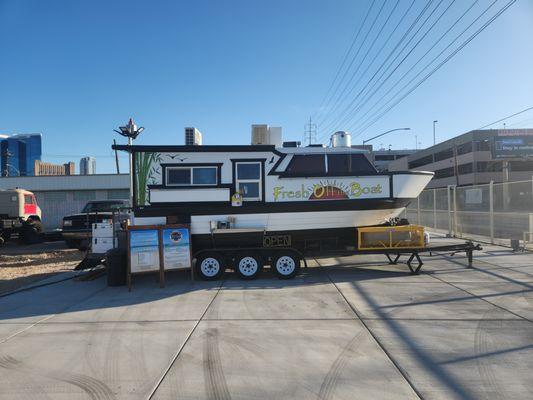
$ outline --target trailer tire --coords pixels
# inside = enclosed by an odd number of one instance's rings
[[[261,272],[263,265],[263,261],[259,254],[253,253],[242,253],[237,256],[235,265],[235,269],[241,279],[247,280],[251,280],[256,278]]]
[[[291,279],[295,277],[299,272],[300,268],[300,257],[296,254],[292,252],[286,252],[278,255],[273,258],[271,266],[274,270],[279,279]]]
[[[218,280],[223,275],[225,271],[225,267],[223,262],[224,258],[220,254],[212,252],[208,252],[203,254],[198,257],[195,265],[196,271],[198,275],[202,279],[208,281]]]
[[[7,231],[2,231],[0,234],[0,236],[3,240],[5,242],[9,241],[9,240],[11,237],[11,232]]]
[[[75,239],[66,239],[65,242],[66,246],[71,249],[78,249],[81,243],[81,240]]]
[[[26,244],[34,244],[42,242],[40,235],[42,231],[42,225],[40,221],[36,220],[30,220],[30,218],[23,228],[22,231],[23,242]]]

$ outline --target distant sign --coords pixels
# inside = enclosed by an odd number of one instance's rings
[[[533,136],[495,136],[492,151],[492,155],[494,159],[518,158],[533,157]]]

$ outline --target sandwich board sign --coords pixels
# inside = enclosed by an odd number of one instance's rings
[[[163,261],[164,269],[167,270],[191,268],[191,256],[190,237],[189,230],[186,226],[176,225],[177,226],[166,227],[162,228]]]
[[[129,242],[130,250],[130,273],[140,273],[153,271],[157,271],[160,269],[159,256],[159,247],[158,228],[152,229],[138,229],[130,230],[130,238]]]
[[[165,277],[164,273],[166,270],[191,269],[191,255],[190,232],[188,225],[148,225],[128,226],[128,259],[127,282],[129,288],[131,291],[131,279],[132,275],[154,272],[159,272],[159,277],[160,287],[164,287],[165,283]]]

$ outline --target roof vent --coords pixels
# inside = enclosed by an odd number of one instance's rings
[[[332,147],[351,147],[351,135],[349,132],[343,131],[337,131],[332,135],[331,139],[332,143]]]

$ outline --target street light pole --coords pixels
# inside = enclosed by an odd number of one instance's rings
[[[438,121],[439,120],[434,120],[433,123],[433,132],[434,146],[436,143],[436,124]]]
[[[375,139],[385,135],[391,132],[395,131],[406,130],[410,130],[410,128],[395,128],[382,133],[369,139],[363,141],[363,145],[366,143],[371,141]]]
[[[132,151],[131,147],[135,138],[144,130],[144,127],[137,128],[137,126],[131,117],[128,122],[125,126],[120,126],[118,130],[113,130],[123,136],[128,138],[129,154],[129,163],[130,185],[130,207],[134,207],[133,190],[133,174]]]

